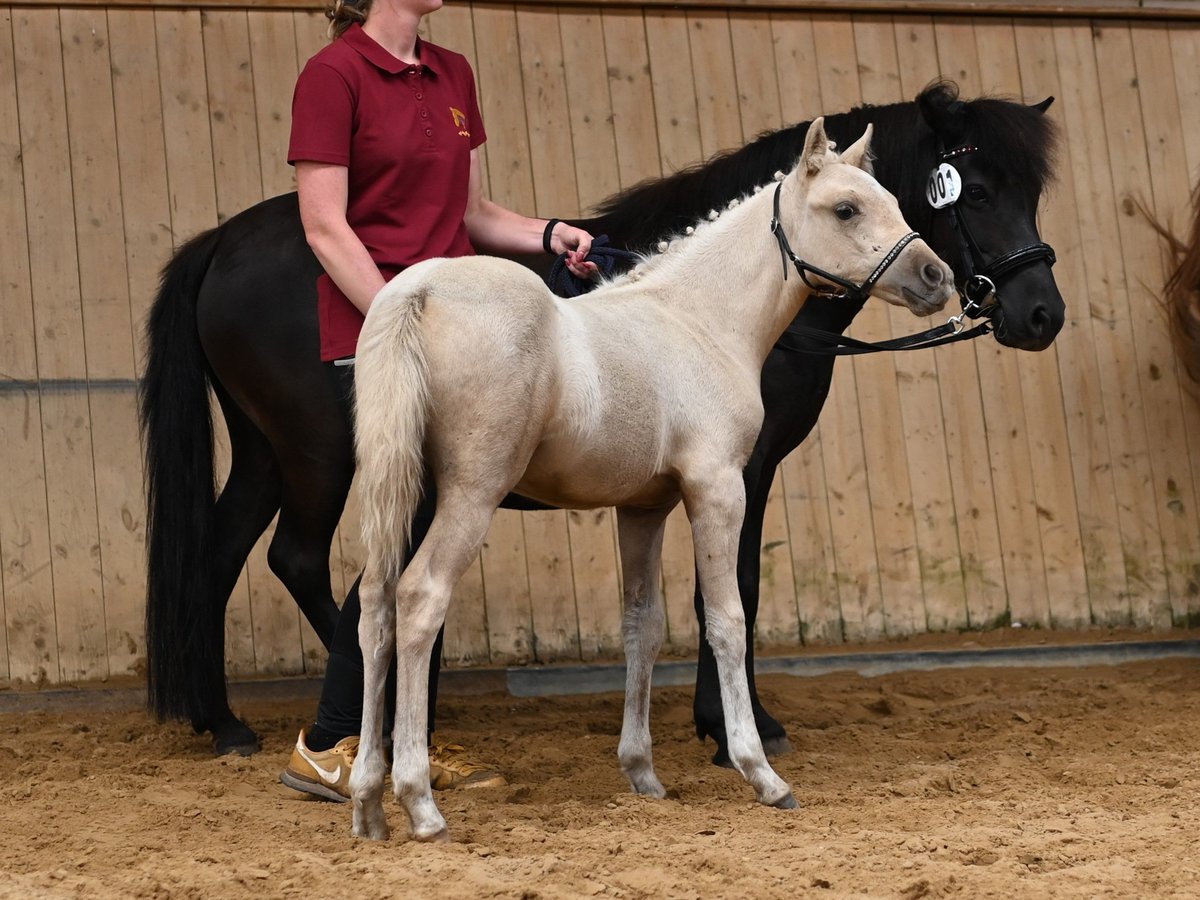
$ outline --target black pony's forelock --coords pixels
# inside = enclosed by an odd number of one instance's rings
[[[763,133],[742,148],[724,151],[665,177],[645,180],[601,202],[588,224],[597,234],[605,231],[625,235],[629,247],[646,250],[662,239],[678,233],[713,210],[771,180],[775,172],[791,170],[799,158],[810,122],[805,122]],[[872,149],[877,179],[896,195],[912,227],[923,233],[930,224],[932,211],[923,200],[926,177],[935,164],[938,145],[915,100],[886,105],[866,105],[825,117],[826,132],[843,150],[861,135],[869,122],[875,125]],[[963,122],[982,163],[1003,170],[1015,181],[1044,190],[1053,172],[1057,133],[1053,122],[1038,109],[996,96],[962,101]],[[947,80],[934,81],[918,97],[947,107],[958,100],[958,86]]]

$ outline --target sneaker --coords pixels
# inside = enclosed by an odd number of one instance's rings
[[[349,780],[352,765],[359,748],[359,736],[345,737],[327,751],[310,751],[305,744],[306,730],[301,730],[287,766],[280,776],[280,781],[285,785],[298,791],[335,802],[347,802],[350,798]]]
[[[503,774],[495,768],[473,761],[466,757],[465,747],[457,744],[434,742],[429,749],[430,775],[431,785],[436,790],[462,789],[506,786],[508,782]]]

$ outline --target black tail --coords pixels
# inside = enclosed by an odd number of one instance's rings
[[[209,372],[197,329],[197,296],[218,244],[217,228],[194,237],[176,252],[162,271],[159,289],[146,323],[147,367],[139,388],[139,413],[145,456],[148,558],[146,635],[149,707],[158,718],[187,718],[199,729],[206,726],[211,698],[224,698],[223,616],[205,615],[212,601],[207,570],[215,497],[212,419],[209,392]]]

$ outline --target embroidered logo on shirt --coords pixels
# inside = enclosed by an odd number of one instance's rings
[[[461,136],[470,137],[470,133],[468,129],[467,117],[462,111],[454,107],[450,107],[450,112],[455,126],[459,129],[458,134]]]

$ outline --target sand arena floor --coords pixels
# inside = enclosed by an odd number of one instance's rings
[[[711,748],[695,740],[690,721],[690,689],[656,690],[653,715],[657,769],[673,798],[658,803],[630,795],[615,762],[621,699],[618,695],[519,700],[503,695],[444,697],[441,731],[504,767],[512,783],[506,788],[437,795],[456,843],[431,847],[406,842],[403,814],[388,795],[393,841],[376,845],[351,838],[348,806],[304,800],[276,782],[298,728],[312,714],[312,700],[245,706],[240,710],[264,735],[264,751],[252,758],[211,758],[205,741],[183,727],[154,725],[142,712],[43,711],[0,716],[0,897],[168,898],[373,897],[767,897],[1199,897],[1200,884],[1200,660],[1172,660],[1111,667],[1007,670],[981,669],[898,674],[868,679],[845,673],[810,679],[764,678],[761,693],[786,722],[796,750],[776,759],[778,771],[792,783],[802,808],[788,813],[759,807],[737,774],[708,764]]]

